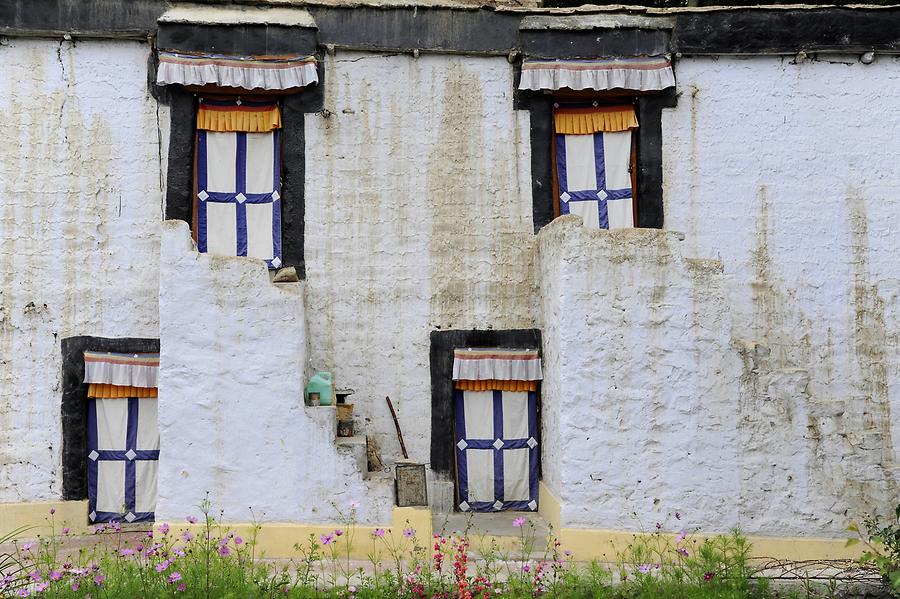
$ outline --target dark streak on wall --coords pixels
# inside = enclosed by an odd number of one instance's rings
[[[83,336],[61,339],[62,361],[62,391],[61,414],[63,444],[62,461],[63,485],[63,500],[79,500],[87,498],[87,393],[88,385],[84,384],[84,351],[105,351],[123,353],[157,353],[160,349],[159,340],[146,338],[108,338]]]
[[[165,214],[167,219],[178,219],[192,224],[193,186],[193,172],[196,102],[193,94],[185,91],[178,86],[165,86],[165,92],[169,100],[170,114],[170,136],[169,141]]]
[[[462,330],[432,331],[430,335],[431,411],[431,449],[430,466],[435,472],[452,473],[453,469],[454,427],[454,413],[452,397],[453,387],[452,378],[453,350],[457,348],[470,347],[496,347],[530,349],[542,349],[542,338],[540,329],[517,329],[515,330]]]

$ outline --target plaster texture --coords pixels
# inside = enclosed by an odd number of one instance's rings
[[[358,522],[390,523],[393,489],[381,479],[364,480],[352,452],[340,453],[335,445],[336,425],[334,408],[303,406],[307,344],[303,283],[271,284],[264,261],[197,253],[186,222],[166,221],[163,226],[160,281],[160,325],[159,424],[162,449],[159,470],[158,519],[178,519],[197,513],[207,494],[216,514],[221,509],[230,521],[290,521],[308,523],[337,522],[336,508],[348,512],[353,501],[359,503]]]
[[[724,265],[723,280],[731,354],[738,354],[741,368],[738,385],[729,384],[728,409],[738,419],[737,512],[730,521],[746,530],[784,534],[820,531],[840,536],[849,518],[896,504],[898,428],[900,357],[897,350],[900,337],[900,247],[895,236],[900,227],[900,144],[894,133],[900,125],[894,99],[900,91],[900,60],[880,55],[873,65],[859,64],[857,55],[814,62],[772,58],[685,59],[677,64],[679,107],[663,114],[665,227],[686,232],[685,255],[719,258]]]
[[[401,454],[384,396],[393,400],[411,459],[428,462],[430,451],[430,415],[429,332],[438,329],[525,329],[534,325],[533,234],[530,177],[528,112],[513,110],[513,71],[506,59],[440,55],[391,56],[340,52],[327,58],[326,111],[306,120],[306,234],[307,296],[311,370],[333,370],[338,387],[352,388],[358,427],[379,436],[383,452],[390,462]]]
[[[730,404],[741,374],[736,353],[729,348],[728,312],[724,308],[722,265],[718,261],[686,259],[675,233],[649,229],[594,231],[585,229],[577,216],[559,218],[539,233],[545,378],[543,385],[543,480],[561,502],[560,526],[624,529],[640,526],[629,514],[655,518],[658,511],[681,510],[717,529],[734,519],[738,477],[734,467],[738,457],[738,419]]]
[[[168,114],[147,92],[146,75],[149,45],[135,42],[4,39],[0,52],[0,109],[4,122],[4,143],[0,144],[0,346],[0,502],[55,500],[61,495],[61,360],[60,339],[70,336],[156,337],[158,328],[157,302],[159,225],[161,212],[160,139],[167,134]]]

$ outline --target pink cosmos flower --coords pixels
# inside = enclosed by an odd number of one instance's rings
[[[703,580],[705,581],[709,581],[715,576],[715,572],[707,571],[703,576]]]
[[[73,592],[77,592],[79,590],[80,584],[78,580],[74,580],[76,581],[73,581],[71,587],[73,591]]]
[[[343,535],[343,530],[339,529],[335,529],[337,530],[334,530],[334,535],[337,537],[339,537]]]
[[[53,515],[57,512],[56,511],[55,507],[51,507],[50,512],[51,515]]]
[[[334,535],[332,534],[322,534],[321,536],[320,534],[320,539],[323,545],[328,545],[332,543],[334,539]]]
[[[685,531],[680,531],[676,537],[675,539],[676,543],[680,543],[686,538],[686,534]]]
[[[227,545],[224,545],[219,547],[218,552],[220,556],[224,557],[229,555],[230,554],[230,550]]]
[[[405,529],[404,529],[403,533],[404,537],[409,538],[415,537],[416,531],[410,527]]]
[[[41,593],[45,591],[49,586],[48,582],[43,582],[36,585],[35,590],[37,593]]]
[[[186,521],[191,524],[194,524],[198,522],[198,521],[197,517],[190,515],[186,517]]]
[[[171,573],[167,579],[170,584],[179,581],[182,577],[180,573],[176,571],[176,572]]]
[[[385,533],[385,530],[381,528],[376,528],[374,532],[374,536],[380,538],[384,537]]]
[[[179,592],[183,592],[186,590],[186,586],[184,583],[180,583],[177,587],[177,591]]]
[[[63,575],[62,572],[51,570],[51,571],[48,576],[51,581],[57,581],[61,579]]]
[[[127,548],[120,550],[120,556],[125,557],[126,557],[134,555],[135,551],[135,550]]]
[[[22,588],[17,591],[17,596],[20,597],[27,597],[30,595],[30,591],[26,588]]]
[[[105,580],[105,576],[100,573],[97,573],[94,578],[94,581],[97,586],[102,586]]]
[[[157,572],[162,572],[167,569],[170,564],[169,560],[163,560],[165,561],[161,562],[155,566],[155,568]]]
[[[41,574],[40,571],[34,571],[29,574],[29,578],[33,581],[38,582],[42,580]]]
[[[515,527],[521,527],[525,524],[526,520],[524,517],[518,517],[513,520],[512,525]]]
[[[650,572],[651,568],[652,567],[648,564],[641,564],[638,568],[639,571],[643,574],[647,574]]]
[[[565,556],[571,556],[573,552],[570,550],[565,550],[564,553]]]
[[[239,536],[235,536],[234,539],[234,544],[238,546],[244,543],[243,539]]]
[[[662,524],[660,522],[656,522],[656,524],[655,525],[657,530],[660,530],[662,528]]]
[[[145,546],[141,543],[139,543],[136,545],[136,549],[138,552],[143,551],[144,547]]]
[[[526,563],[522,567],[523,572],[527,573],[530,572],[530,565]]]
[[[67,527],[64,527],[62,530],[62,534],[64,535],[68,535],[70,531],[71,530]]]
[[[170,532],[170,527],[168,523],[162,523],[158,528],[161,533],[161,534],[166,535]]]
[[[184,557],[186,555],[184,550],[180,547],[174,547],[172,551],[176,555],[180,557]]]
[[[685,557],[688,557],[689,554],[687,550],[683,547],[679,547],[677,550],[679,554],[680,554]]]
[[[33,548],[33,544],[32,542],[28,542],[24,544],[23,543],[22,549],[23,551],[28,552]]]
[[[117,532],[121,532],[121,527],[120,523],[116,520],[112,520],[110,523],[110,527],[115,531]]]

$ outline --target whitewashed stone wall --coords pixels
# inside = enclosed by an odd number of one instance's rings
[[[0,412],[0,502],[55,499],[61,494],[60,339],[70,336],[155,337],[157,333],[158,242],[162,200],[159,138],[167,136],[168,112],[147,93],[146,74],[149,45],[135,42],[117,42],[4,39],[0,49],[0,112],[3,120],[3,142],[0,146]]]
[[[333,409],[304,407],[302,394],[307,344],[302,283],[271,285],[265,264],[258,260],[196,253],[186,222],[166,221],[163,231],[160,283],[160,326],[161,360],[159,387],[161,448],[158,518],[176,520],[197,512],[207,493],[215,510],[223,509],[226,520],[295,521],[307,523],[336,521],[336,508],[347,511],[352,502],[359,502],[359,521],[389,523],[393,494],[390,485],[365,481],[351,455],[339,454],[335,445],[336,423]]]
[[[359,426],[380,436],[386,457],[393,460],[400,452],[384,397],[389,395],[395,404],[411,459],[428,461],[430,453],[430,409],[429,332],[438,329],[502,329],[534,326],[532,258],[534,243],[531,201],[528,112],[513,110],[513,71],[506,59],[439,55],[391,56],[340,52],[326,59],[326,116],[308,116],[306,131],[306,232],[307,288],[311,370],[334,370],[338,387],[353,388]]]
[[[560,386],[545,386],[545,413],[558,406],[560,413],[545,417],[544,430],[566,446],[566,453],[545,450],[545,479],[562,498],[564,526],[635,529],[632,511],[649,520],[678,509],[708,531],[738,526],[749,533],[843,536],[848,520],[871,510],[887,511],[897,499],[898,371],[900,248],[893,233],[900,228],[900,143],[893,134],[900,122],[893,100],[900,91],[900,61],[887,57],[867,67],[853,58],[799,64],[771,58],[683,59],[677,65],[679,103],[663,117],[666,228],[686,233],[685,240],[652,232],[586,234],[560,222],[541,234],[541,281],[548,370]]]

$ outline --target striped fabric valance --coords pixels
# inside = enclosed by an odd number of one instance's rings
[[[130,354],[84,351],[85,374],[84,383],[148,388],[157,387],[159,360],[159,354]]]
[[[452,380],[480,381],[489,380],[520,381],[533,381],[542,379],[542,373],[540,357],[537,350],[530,350],[491,348],[465,348],[454,350],[454,358]]]
[[[669,58],[662,56],[646,58],[623,58],[603,60],[549,60],[527,59],[523,63],[519,89],[538,90],[557,90],[565,88],[575,90],[604,90],[619,89],[639,91],[658,91],[675,85],[675,78]]]
[[[249,57],[160,51],[157,78],[157,84],[208,85],[239,88],[250,90],[256,89],[279,90],[302,87],[318,82],[316,59],[311,56],[255,56]]]
[[[244,99],[230,100],[223,100],[201,99],[198,107],[196,127],[200,130],[223,132],[240,132],[263,133],[282,128],[281,112],[277,102],[269,100],[248,100]]]
[[[634,107],[629,105],[617,105],[619,106],[555,107],[554,116],[555,134],[571,134],[586,135],[601,132],[618,132],[636,129],[638,125]]]

